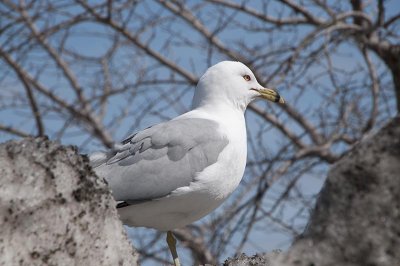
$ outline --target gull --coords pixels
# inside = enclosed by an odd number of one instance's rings
[[[96,152],[90,156],[90,162],[97,175],[104,178],[107,182],[117,203],[118,212],[123,223],[128,226],[152,228],[167,232],[167,242],[175,265],[180,265],[176,249],[176,241],[171,230],[193,223],[206,215],[223,203],[239,184],[243,176],[246,164],[247,150],[246,127],[244,113],[249,103],[258,98],[263,98],[273,102],[284,103],[283,98],[274,90],[261,86],[250,69],[241,62],[223,61],[208,69],[200,79],[196,87],[192,103],[192,110],[169,121],[158,124],[133,134],[107,152]]]

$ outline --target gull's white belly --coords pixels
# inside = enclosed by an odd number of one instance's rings
[[[120,216],[124,224],[131,226],[140,226],[154,228],[160,230],[169,230],[187,225],[203,217],[218,207],[235,189],[238,186],[243,175],[246,162],[246,154],[247,150],[246,143],[237,142],[228,144],[219,156],[217,162],[209,166],[196,176],[195,181],[191,182],[189,186],[178,188],[169,195],[159,199],[133,205],[119,209]]]

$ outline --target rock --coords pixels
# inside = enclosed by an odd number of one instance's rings
[[[298,240],[288,253],[283,261],[291,265],[385,265],[389,266],[400,265],[400,117],[397,117],[372,137],[362,142],[332,167],[319,197],[309,225],[302,238]]]
[[[366,265],[383,266],[389,266],[400,265],[400,117],[396,117],[391,122],[372,137],[361,142],[331,168],[307,228],[300,239],[296,240],[288,252],[282,253],[269,261],[271,266],[338,266],[362,266]],[[266,265],[263,260],[259,263],[227,264],[225,265]],[[253,257],[254,262],[266,256]],[[245,256],[241,256],[242,262],[249,259]]]
[[[21,141],[11,141],[0,145],[0,265],[137,265],[138,256],[127,239],[125,232],[114,207],[115,203],[104,181],[96,176],[89,166],[87,158],[79,155],[74,147],[65,147],[44,138],[28,138]]]
[[[257,266],[255,265],[271,266],[271,260],[274,260],[277,255],[281,252],[280,250],[276,250],[269,253],[261,254],[257,254],[249,257],[243,253],[240,255],[234,258],[229,258],[224,262],[223,266]]]

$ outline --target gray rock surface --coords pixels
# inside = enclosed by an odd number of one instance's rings
[[[98,178],[88,166],[86,158],[79,155],[73,147],[65,147],[43,138],[31,139],[27,138],[21,141],[11,141],[0,145],[0,265],[124,265],[137,265],[137,254],[133,249],[128,240],[115,208],[115,202],[111,196],[104,181]]]
[[[224,264],[229,265],[313,266],[376,266],[391,266],[400,265],[400,117],[396,117],[387,125],[372,137],[363,141],[355,147],[344,157],[331,168],[326,182],[321,192],[309,224],[302,237],[296,241],[289,251],[281,254],[265,263],[264,261],[254,264],[249,263],[241,264],[236,259],[236,264]],[[252,260],[265,259],[268,255],[263,254]],[[242,256],[241,260],[246,260],[250,257]]]
[[[266,254],[258,254],[251,256],[250,257],[243,253],[240,255],[234,258],[229,258],[224,262],[223,266],[257,266],[255,265],[271,266],[272,261],[274,261],[280,253],[280,252],[281,251],[277,250]]]

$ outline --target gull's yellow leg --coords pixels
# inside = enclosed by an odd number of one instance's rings
[[[173,235],[171,231],[168,231],[166,240],[173,258],[175,266],[180,266],[180,262],[178,256],[176,248],[176,240]]]

